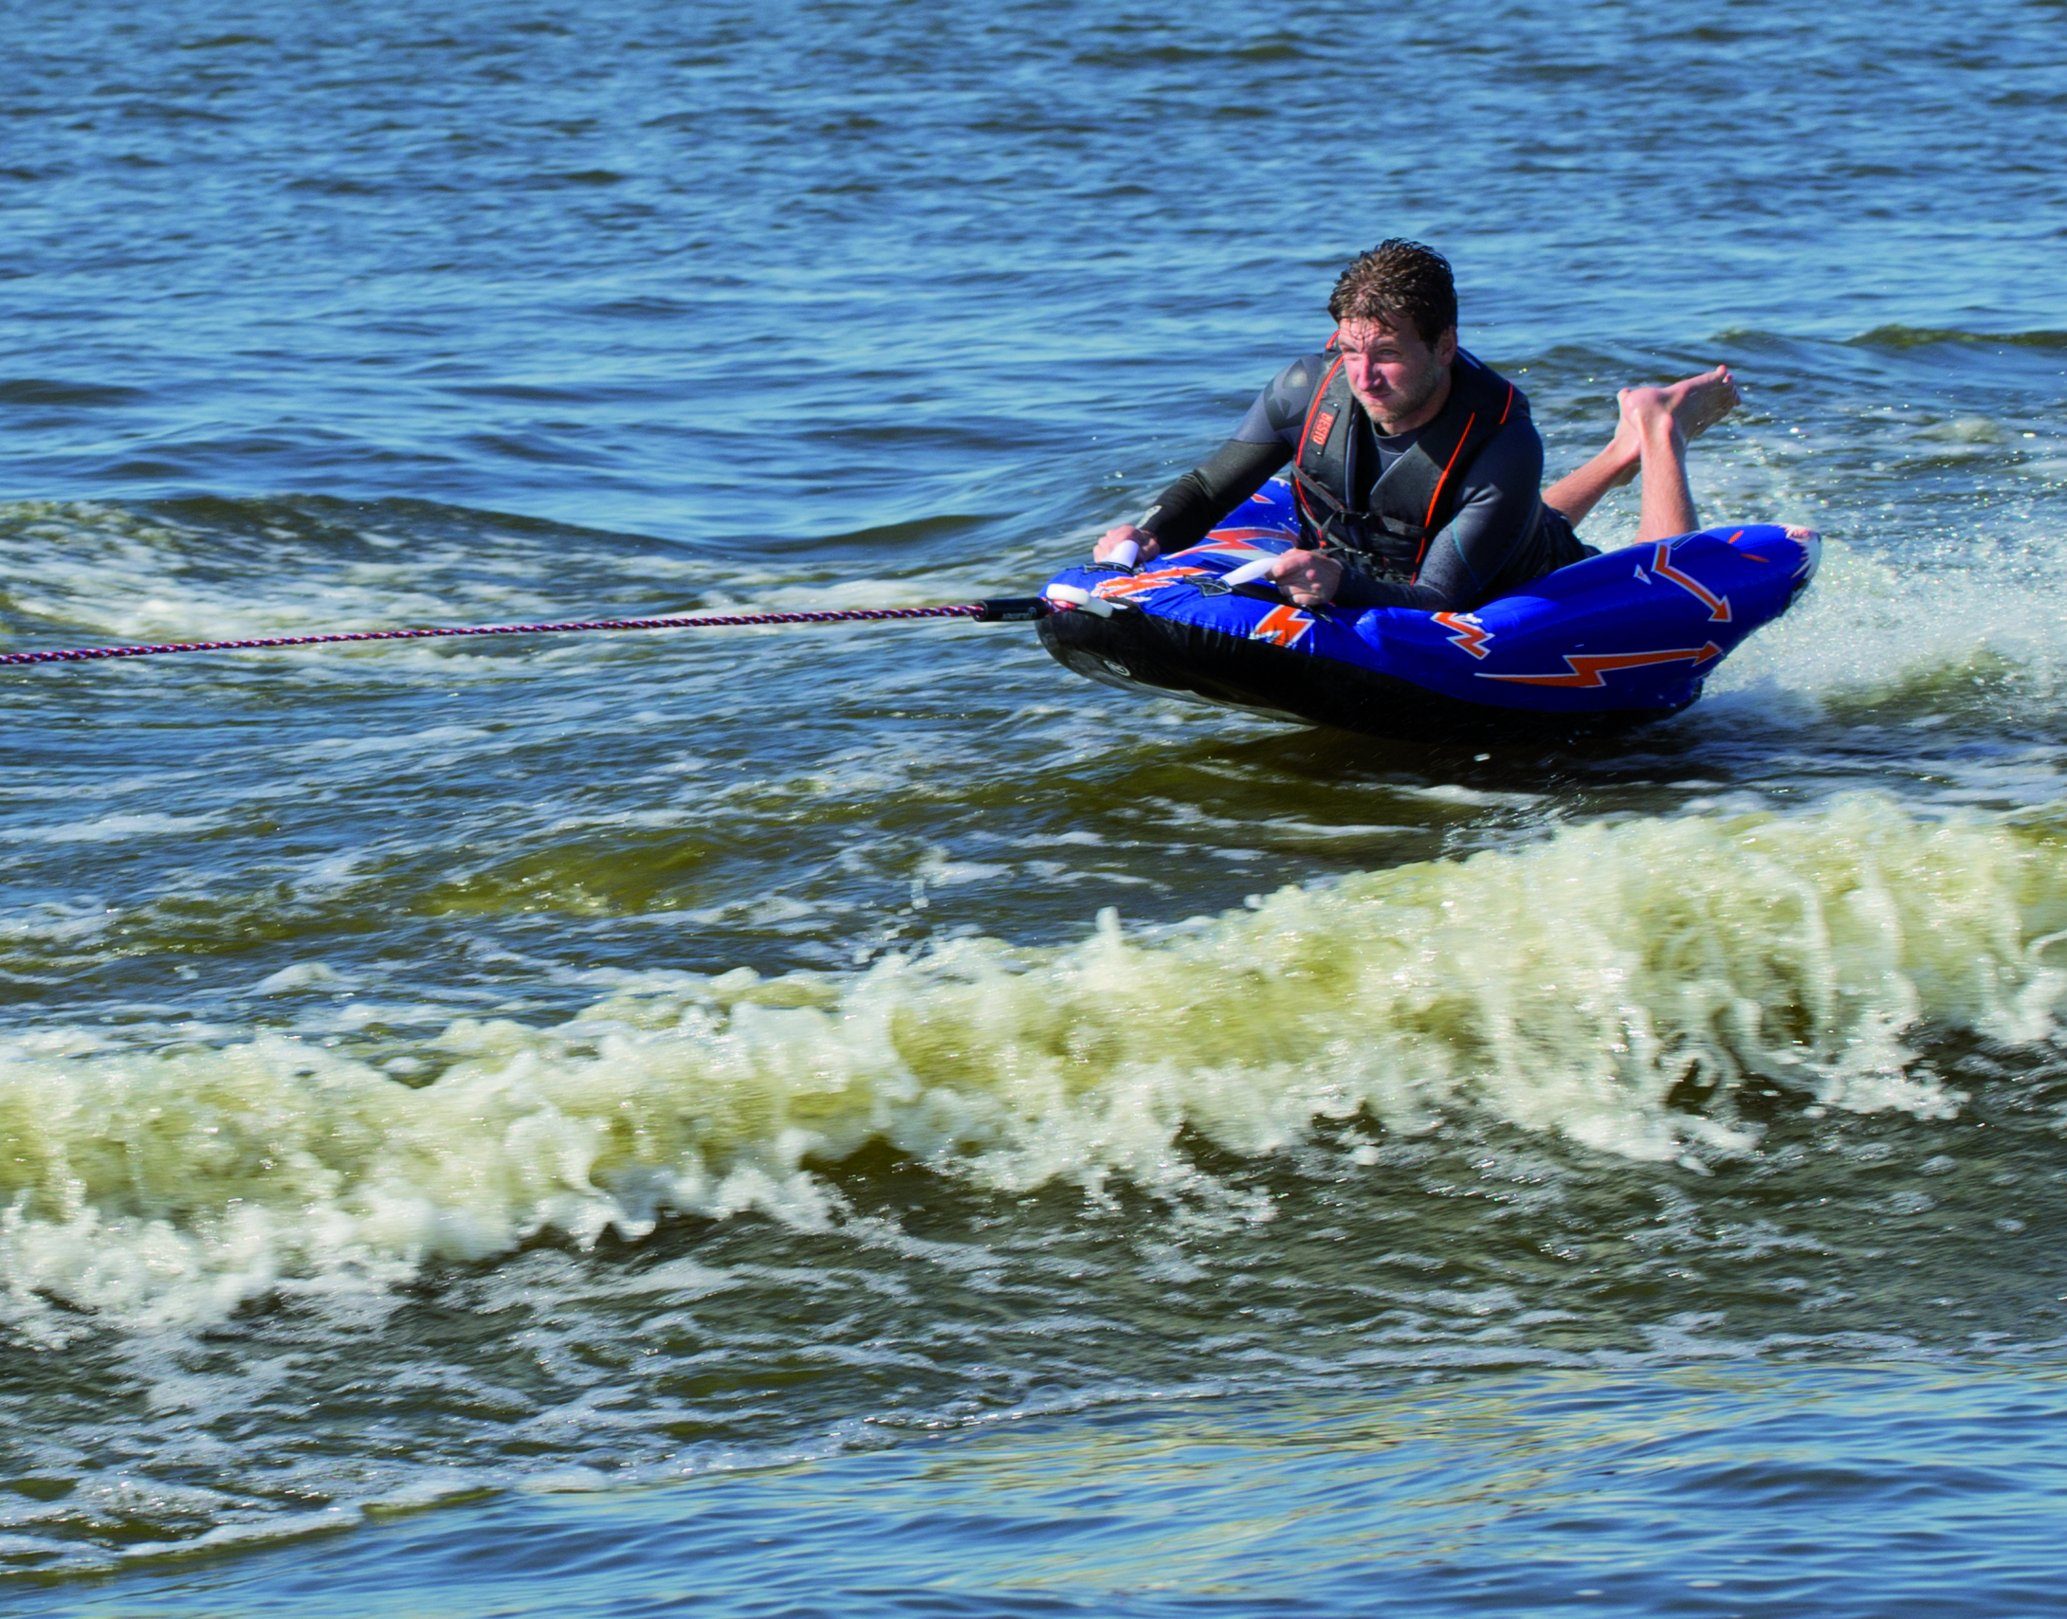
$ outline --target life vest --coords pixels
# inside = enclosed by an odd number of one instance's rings
[[[1371,486],[1367,510],[1352,506],[1350,491],[1357,487],[1358,406],[1351,393],[1342,355],[1336,354],[1309,407],[1291,469],[1300,516],[1320,547],[1353,550],[1383,575],[1411,579],[1418,571],[1433,538],[1454,516],[1462,477],[1478,454],[1517,411],[1527,415],[1527,399],[1515,386],[1460,349],[1450,369],[1450,392],[1441,410]]]

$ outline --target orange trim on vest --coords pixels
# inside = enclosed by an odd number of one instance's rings
[[[1344,364],[1344,357],[1338,355],[1318,386],[1302,426],[1299,447],[1294,456],[1293,465],[1295,472],[1302,469],[1302,463],[1310,445],[1310,434],[1315,416],[1319,410],[1335,375]],[[1301,513],[1313,527],[1317,536],[1325,532],[1311,511],[1306,496],[1296,477],[1293,482],[1295,501]]]
[[[1468,416],[1465,427],[1433,491],[1423,525],[1425,530],[1432,526],[1441,495],[1457,459],[1464,446],[1469,440],[1476,418],[1475,412]],[[1425,557],[1432,536],[1425,533],[1415,564],[1417,573],[1421,562]]]

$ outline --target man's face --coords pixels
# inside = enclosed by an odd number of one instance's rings
[[[1432,346],[1423,339],[1410,320],[1394,326],[1379,320],[1348,319],[1337,324],[1336,339],[1351,392],[1383,432],[1396,433],[1424,425],[1441,407],[1456,346],[1454,329],[1446,330]]]

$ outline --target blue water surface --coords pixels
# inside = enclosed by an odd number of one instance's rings
[[[1010,627],[914,627],[11,671],[0,687],[0,1413],[0,1607],[42,1614],[1580,1614],[2035,1615],[2061,1606],[2064,1043],[2056,1017],[2067,549],[2067,3],[1670,7],[1476,0],[1435,8],[820,0],[117,5],[19,0],[0,19],[0,637],[12,648],[748,606],[892,605],[1027,590],[1211,448],[1284,361],[1317,345],[1339,266],[1385,235],[1425,238],[1455,262],[1466,343],[1526,387],[1557,471],[1607,437],[1617,388],[1729,361],[1746,405],[1693,451],[1703,514],[1815,524],[1832,543],[1817,591],[1682,722],[1611,747],[1545,757],[1372,746],[1094,692]],[[936,994],[871,1033],[900,966],[965,947],[1093,952],[1104,937],[1216,937],[1268,893],[1403,871],[1442,900],[1453,863],[1608,828],[1617,876],[1751,814],[1865,872],[1675,957],[1683,990],[1625,1008],[1631,1041],[1796,1030],[1793,1077],[1689,1064],[1668,1100],[1688,1141],[1568,1129],[1578,1090],[1487,1103],[1500,1016],[1541,986],[1500,977],[1500,942],[1458,969],[1457,1087],[1394,1116],[1283,1099],[1364,1059],[1221,964],[1199,967],[1164,1035],[1172,1074],[1247,1019],[1257,1056],[1163,1145],[1133,1159],[1062,1112],[1020,1120],[1008,1172],[961,1138],[931,1155],[883,1135],[704,1201],[588,1177],[620,1082],[628,1138],[698,1130],[754,1030],[830,1007],[818,1074],[907,1036],[924,1081],[974,1062]],[[1955,916],[1976,989],[1872,869],[1948,825],[1984,827],[1990,927]],[[426,1090],[474,1062],[543,1098],[527,1113],[455,1106],[444,1140],[383,1135],[380,1084]],[[746,1092],[677,1159],[781,1160],[781,1115]],[[1859,917],[1888,950],[1775,982]],[[1040,1030],[1094,1092],[1119,1035]],[[1617,961],[1663,947],[1636,921],[1574,944]],[[1627,502],[1591,522],[1599,544],[1634,531]]]

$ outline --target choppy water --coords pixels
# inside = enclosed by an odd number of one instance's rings
[[[1738,6],[1703,22],[1627,5],[1413,9],[658,5],[76,8],[31,1],[0,20],[1,319],[0,630],[11,647],[755,605],[939,602],[1026,589],[1217,439],[1264,376],[1316,337],[1334,269],[1384,233],[1430,238],[1458,263],[1468,343],[1526,385],[1559,469],[1606,434],[1616,387],[1730,360],[1748,403],[1695,452],[1704,513],[1814,523],[1829,539],[1817,587],[1670,725],[1562,752],[1411,749],[1123,698],[1065,677],[1018,627],[939,624],[308,652],[10,672],[1,681],[0,1576],[14,1612],[975,1613],[1427,1613],[2039,1613],[2060,1605],[2067,1072],[2066,189],[2067,7]],[[1587,527],[1604,543],[1634,532],[1626,498]]]

